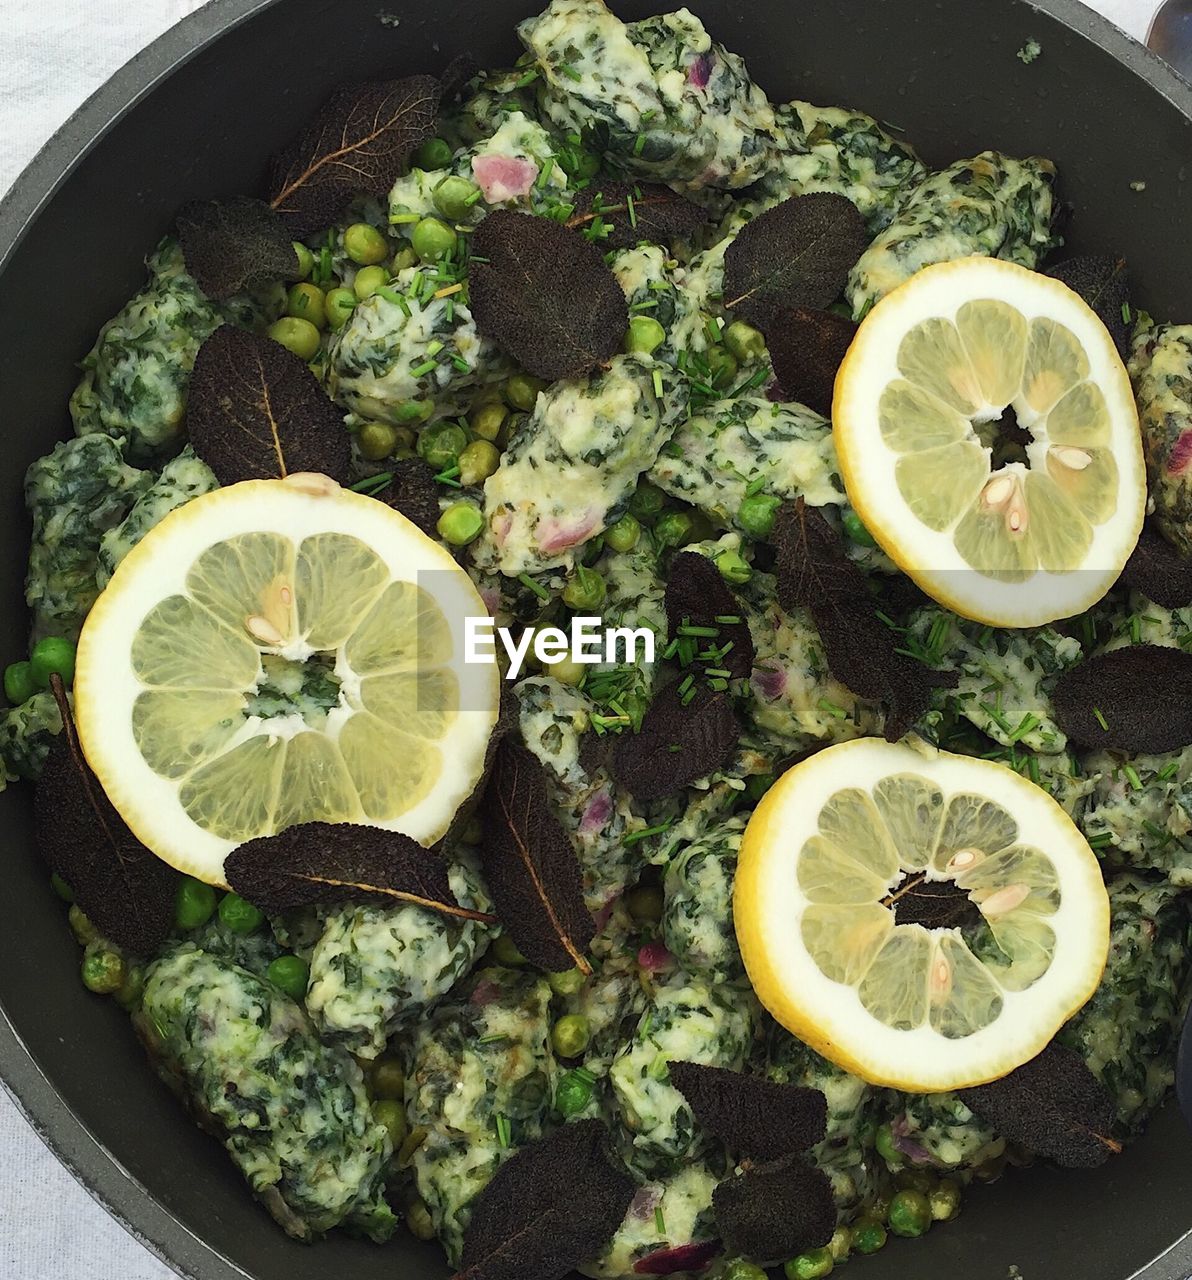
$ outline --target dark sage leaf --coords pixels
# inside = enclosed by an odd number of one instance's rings
[[[480,332],[517,360],[529,373],[548,381],[582,376],[619,351],[629,322],[625,296],[599,250],[579,233],[549,219],[498,209],[482,220],[472,237],[473,263],[470,276],[470,306]]]
[[[1192,655],[1180,649],[1150,645],[1134,645],[1093,656],[1063,674],[1053,688],[1051,698],[1056,721],[1068,736],[1084,747],[1116,749],[1133,753],[1155,754],[1175,750],[1192,743]]]
[[[441,88],[439,80],[422,75],[395,80],[338,87],[305,131],[271,161],[269,182],[271,207],[282,217],[294,236],[306,236],[331,225],[353,199],[362,194],[384,196],[405,169],[412,151],[433,135]]]
[[[638,802],[646,802],[670,797],[728,762],[735,752],[742,729],[728,691],[714,691],[696,677],[688,692],[693,694],[685,704],[679,690],[681,681],[673,682],[656,692],[638,733],[621,733],[612,751],[613,776]]]
[[[590,1119],[573,1122],[526,1146],[502,1165],[494,1177],[473,1201],[456,1280],[560,1280],[575,1267],[599,1254],[621,1225],[636,1190],[633,1180],[612,1161],[607,1131],[601,1121]]]
[[[46,863],[73,888],[76,902],[104,938],[141,956],[151,956],[169,936],[174,923],[174,902],[178,880],[177,873],[137,840],[108,799],[99,781],[86,763],[60,676],[51,677],[51,687],[62,715],[63,731],[54,740],[34,793],[34,821],[37,844]]]
[[[1128,359],[1131,342],[1131,326],[1129,322],[1130,282],[1125,259],[1105,256],[1081,256],[1068,259],[1049,268],[1048,274],[1064,283],[1085,300],[1109,331],[1123,360]]]
[[[791,198],[764,212],[741,229],[725,255],[724,305],[764,329],[776,312],[802,307],[825,308],[840,295],[850,270],[869,243],[863,219],[852,201],[833,193],[814,193]]]
[[[884,734],[891,742],[900,739],[930,705],[934,690],[954,687],[958,679],[956,672],[938,671],[898,652],[898,635],[878,618],[874,599],[870,595],[864,574],[848,559],[842,540],[820,512],[799,500],[784,505],[777,514],[772,539],[776,551],[779,602],[787,609],[805,607],[811,614],[821,640],[828,665],[834,677],[860,697],[885,703],[887,710]]]
[[[358,902],[395,906],[404,902],[449,916],[491,922],[495,917],[460,906],[450,888],[447,865],[439,854],[423,847],[406,835],[364,825],[312,822],[287,828],[280,833],[247,841],[227,855],[224,871],[230,886],[243,897],[270,914],[302,906]]]
[[[202,344],[195,362],[188,399],[187,428],[195,452],[213,471],[222,486],[256,478],[281,478],[300,472],[320,472],[342,483],[347,480],[350,463],[350,440],[340,412],[301,359],[273,340],[225,324]]]
[[[485,875],[501,921],[524,957],[543,969],[556,972],[577,966],[584,974],[592,972],[585,953],[595,934],[595,924],[584,902],[581,870],[571,841],[552,810],[542,764],[525,746],[509,735],[498,743],[483,804],[486,839],[483,858]]]
[[[787,400],[804,404],[826,418],[831,416],[836,376],[858,327],[853,321],[830,312],[805,307],[776,313],[766,328],[767,344],[782,395]]]
[[[201,201],[189,203],[181,209],[177,217],[178,233],[188,271],[208,298],[224,300],[245,290],[278,281],[294,280],[298,271],[298,258],[291,235],[281,218],[266,204],[255,199],[237,197],[227,201]]]
[[[668,187],[650,184],[628,182],[602,174],[593,179],[589,186],[576,195],[573,212],[565,225],[581,232],[604,251],[632,248],[643,241],[665,245],[693,236],[707,221],[707,212]]]
[[[1111,1136],[1116,1123],[1116,1107],[1112,1096],[1075,1051],[1052,1042],[1038,1056],[1001,1079],[979,1086],[958,1091],[959,1099],[1003,1137],[1067,1168],[1092,1168],[1103,1164],[1111,1155],[1120,1152],[1122,1145]]]
[[[671,641],[675,639],[684,623],[718,631],[717,637],[701,639],[698,647],[719,650],[731,645],[723,657],[710,664],[731,672],[732,678],[748,678],[752,672],[755,650],[748,624],[744,619],[739,602],[712,560],[698,553],[684,551],[672,556],[665,596],[665,605]],[[718,619],[737,617],[737,622],[723,622]]]
[[[744,1255],[768,1265],[828,1244],[836,1225],[836,1210],[830,1182],[822,1171],[807,1165],[794,1155],[770,1163],[756,1164],[717,1185],[713,1195],[713,1212],[728,1254]]]
[[[802,1151],[825,1138],[828,1105],[824,1094],[819,1090],[774,1081],[729,1070],[679,1060],[670,1064],[669,1079],[687,1100],[698,1123],[726,1145],[733,1155],[758,1160],[772,1160]]]
[[[435,470],[420,458],[410,458],[394,462],[389,482],[372,496],[397,510],[429,537],[437,538],[437,523],[440,514],[439,499],[439,487],[435,480]]]
[[[1167,609],[1179,608],[1192,604],[1192,559],[1182,554],[1149,522],[1144,528],[1137,544],[1123,571],[1119,584],[1139,592],[1149,600]]]
[[[919,924],[928,929],[958,928],[981,925],[983,917],[967,893],[950,881],[931,881],[923,874],[917,874],[907,879],[890,897],[897,924]]]

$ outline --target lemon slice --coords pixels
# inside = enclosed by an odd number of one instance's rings
[[[735,927],[746,969],[761,1002],[782,1025],[827,1058],[873,1084],[920,1092],[943,1091],[998,1079],[1039,1053],[1063,1023],[1089,999],[1101,979],[1109,947],[1109,903],[1096,857],[1061,807],[1042,790],[1003,765],[904,743],[859,739],[823,750],[786,772],[760,802],[743,836],[734,890]],[[913,922],[916,890],[920,900],[933,889],[953,894],[949,928]]]
[[[1115,582],[1138,539],[1146,505],[1146,482],[1138,419],[1129,379],[1109,332],[1086,303],[1063,283],[996,258],[972,257],[925,268],[883,299],[865,318],[837,375],[833,412],[834,435],[846,490],[855,509],[885,552],[935,600],[963,616],[996,626],[1031,627],[1076,614],[1096,603]],[[991,445],[1007,407],[1029,434],[1018,458],[995,457]]]
[[[112,802],[141,842],[174,867],[212,883],[223,883],[223,860],[239,843],[309,821],[352,822],[401,831],[427,845],[442,835],[483,774],[486,747],[498,715],[499,674],[495,665],[463,663],[463,618],[487,613],[473,583],[447,552],[394,510],[318,476],[300,475],[283,480],[242,482],[195,499],[168,516],[123,560],[86,621],[78,648],[74,703],[83,751]]]

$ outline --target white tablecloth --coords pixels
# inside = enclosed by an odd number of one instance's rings
[[[25,164],[65,118],[122,63],[177,20],[200,6],[204,0],[0,0],[0,193],[4,192]],[[44,1147],[0,1089],[0,1279],[5,1280],[170,1280],[174,1273],[150,1255],[99,1208]],[[1092,5],[1141,39],[1158,0],[1091,0]]]

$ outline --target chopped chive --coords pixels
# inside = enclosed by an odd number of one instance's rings
[[[414,213],[395,213],[389,215],[389,221],[390,225],[404,225],[418,223],[421,219],[421,215]]]
[[[706,677],[730,679],[732,675],[731,671],[721,668],[707,667],[704,673]]]
[[[539,69],[535,67],[528,72],[524,74],[514,83],[513,87],[516,89],[524,88],[534,81],[539,75]]]
[[[817,705],[822,710],[839,719],[843,719],[847,718],[847,713],[844,708],[826,699],[820,699]]]
[[[517,580],[540,599],[545,601],[550,599],[550,594],[548,590],[539,584],[526,572],[519,574]]]
[[[637,218],[635,204],[632,196],[626,196],[626,204],[631,227],[636,229],[637,225]]]
[[[1010,735],[1011,744],[1019,741],[1040,723],[1039,717],[1033,713],[1026,713],[1016,729],[1014,729]]]
[[[678,628],[678,635],[688,637],[717,638],[719,634],[718,628],[709,627],[695,626],[685,623]]]
[[[504,1115],[498,1113],[495,1118],[496,1127],[499,1145],[503,1148],[507,1148],[510,1146],[511,1134],[511,1128],[509,1119]]]
[[[738,615],[715,615],[714,620],[717,624],[728,625],[737,625],[742,622],[742,618]]]
[[[655,368],[652,374],[652,381],[656,397],[660,398],[664,395],[664,390],[661,369]]]
[[[1178,763],[1175,761],[1170,761],[1156,774],[1156,778],[1161,781],[1166,781],[1173,777],[1178,770]]]
[[[1125,766],[1123,771],[1133,790],[1140,790],[1144,788],[1140,777],[1135,767],[1129,764]]]
[[[651,837],[665,833],[672,823],[667,822],[658,825],[646,828],[640,831],[629,833],[622,838],[622,845],[629,845]]]
[[[657,1233],[661,1236],[665,1235],[665,1220],[662,1206],[660,1205],[655,1208],[655,1225]]]
[[[393,476],[392,470],[365,478],[349,486],[351,491],[369,495],[382,489],[392,480]]]
[[[986,712],[995,725],[1008,734],[1012,733],[1011,726],[997,707],[987,702],[982,702],[980,705],[982,710]]]
[[[685,694],[692,686],[694,682],[694,675],[688,674],[682,681],[677,689],[680,695]]]
[[[561,68],[562,72],[574,81],[578,82],[582,81],[582,77],[581,73],[569,64],[565,62]]]
[[[1105,717],[1099,707],[1093,706],[1093,714],[1103,731],[1109,731],[1109,725]]]
[[[637,157],[641,156],[644,150],[646,142],[646,135],[640,132],[636,137],[633,147],[633,154]]]
[[[411,376],[417,377],[421,377],[437,368],[437,362],[432,359],[423,362],[411,368],[410,371]]]

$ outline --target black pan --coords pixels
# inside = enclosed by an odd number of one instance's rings
[[[117,75],[44,150],[0,209],[0,396],[5,449],[0,467],[0,515],[9,554],[0,560],[0,654],[15,655],[25,646],[21,585],[28,534],[20,489],[25,466],[70,430],[66,407],[80,359],[99,327],[141,285],[143,258],[187,198],[259,191],[264,158],[288,138],[339,79],[437,69],[453,55],[468,50],[489,66],[514,56],[513,22],[540,6],[523,0],[215,0]],[[1128,252],[1140,303],[1160,317],[1192,321],[1192,87],[1073,0],[691,0],[717,37],[747,57],[751,72],[776,102],[793,97],[858,106],[899,127],[935,165],[990,147],[1054,157],[1074,212],[1069,243],[1079,251]],[[78,953],[31,845],[28,791],[10,788],[0,799],[5,846],[0,953],[0,1073],[49,1144],[87,1187],[153,1249],[194,1280],[395,1280],[446,1275],[438,1248],[400,1240],[383,1249],[341,1238],[311,1248],[288,1241],[252,1200],[216,1144],[189,1126],[172,1098],[150,1075],[123,1013],[86,993],[78,980]],[[1176,1245],[1192,1227],[1192,1140],[1169,1107],[1139,1144],[1100,1172],[1030,1170],[970,1192],[960,1220],[849,1266],[870,1280],[1006,1280],[1015,1265],[1025,1280],[1124,1280],[1149,1264],[1148,1280],[1176,1280],[1192,1271],[1192,1247]],[[665,0],[613,0],[627,18],[666,8]],[[1043,55],[1029,67],[1014,56],[1028,37],[1040,41]]]

